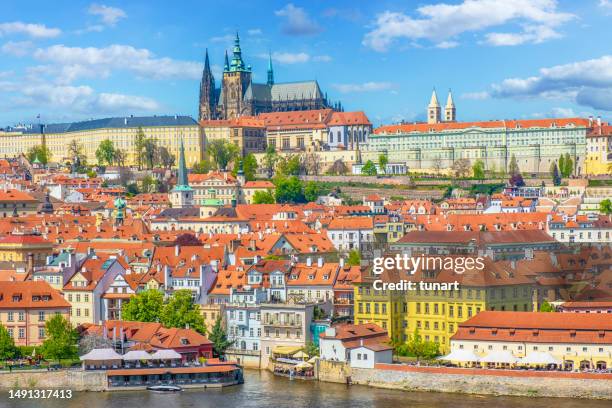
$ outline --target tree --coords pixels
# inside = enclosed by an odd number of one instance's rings
[[[312,341],[310,341],[306,346],[304,351],[310,357],[319,356],[320,352],[320,350],[318,346]]]
[[[306,201],[304,194],[304,188],[302,183],[295,175],[290,177],[281,177],[277,178],[276,182],[276,186],[275,197],[277,203],[302,203]]]
[[[228,348],[232,346],[233,341],[228,340],[227,336],[222,326],[221,316],[218,315],[214,325],[208,337],[208,338],[213,344],[213,352],[215,356],[219,357],[225,354],[225,352]]]
[[[278,162],[279,158],[273,146],[269,145],[266,149],[266,151],[262,161],[263,166],[267,173],[269,178],[273,177],[274,170]]]
[[[566,153],[564,159],[564,163],[562,169],[560,165],[560,168],[561,172],[563,176],[563,177],[567,178],[571,176],[573,173],[574,168],[574,164],[572,159],[569,154],[570,153]]]
[[[207,174],[211,169],[211,165],[209,161],[204,159],[194,165],[192,169],[192,173],[197,174]]]
[[[561,154],[558,160],[558,169],[562,177],[566,177],[565,174],[565,156],[562,154]]]
[[[138,169],[141,170],[144,162],[145,153],[145,143],[146,137],[142,128],[143,127],[139,127],[134,141],[134,146],[135,158],[137,165]]]
[[[471,168],[470,164],[470,160],[466,158],[462,158],[462,159],[457,160],[453,163],[452,167],[455,177],[466,177],[469,175]]]
[[[306,154],[302,156],[302,164],[303,172],[308,175],[319,175],[322,165],[322,160],[320,155],[314,152]]]
[[[561,178],[559,173],[559,169],[556,162],[552,162],[554,163],[551,163],[550,171],[554,186],[558,186],[561,185]]]
[[[358,250],[351,250],[349,253],[348,259],[347,260],[347,264],[351,266],[360,266],[361,264],[361,256]]]
[[[190,233],[184,233],[180,235],[174,240],[173,245],[186,246],[202,246],[202,242],[194,235]]]
[[[78,346],[78,351],[79,355],[83,355],[87,353],[96,348],[112,348],[113,344],[111,340],[106,337],[96,335],[92,334],[87,334],[82,337],[79,341]]]
[[[152,322],[159,322],[163,307],[163,294],[158,290],[152,289],[148,289],[137,294],[131,297],[128,303],[123,303],[122,308],[122,316],[123,320],[131,321]]]
[[[71,160],[78,159],[80,166],[77,170],[80,174],[83,170],[86,165],[86,156],[84,152],[84,148],[82,144],[80,144],[76,139],[72,139],[68,146],[68,154]]]
[[[324,320],[327,316],[327,315],[323,309],[318,306],[315,305],[313,309],[313,320]]]
[[[299,155],[293,155],[286,158],[286,160],[279,161],[277,167],[277,171],[280,175],[291,176],[298,176],[301,171],[303,166],[302,161]]]
[[[540,306],[539,312],[555,312],[555,307],[547,301],[545,299]]]
[[[379,157],[379,168],[381,173],[385,173],[386,175],[386,167],[388,163],[388,156],[385,154],[380,154]]]
[[[321,191],[318,184],[317,183],[313,181],[308,181],[304,187],[304,196],[306,201],[309,202],[315,202],[321,193]]]
[[[525,186],[525,184],[518,165],[516,158],[514,154],[512,154],[510,163],[509,164],[509,176],[510,174],[509,183],[510,185],[516,187],[521,187]]]
[[[435,342],[426,340],[424,341],[417,328],[409,339],[407,343],[401,345],[396,348],[397,354],[404,356],[410,356],[415,357],[418,359],[422,358],[427,359],[432,359],[440,355],[439,344]]]
[[[211,158],[215,164],[217,169],[222,170],[226,170],[229,163],[238,157],[238,147],[234,144],[222,139],[214,139],[208,143],[206,150],[208,154]]]
[[[611,215],[612,213],[612,200],[610,199],[605,199],[600,202],[599,209],[602,214],[607,215]]]
[[[375,176],[377,175],[377,171],[376,167],[372,161],[368,160],[364,165],[361,171],[362,174],[368,176]]]
[[[95,153],[98,163],[102,166],[106,164],[110,166],[115,162],[116,156],[116,151],[113,142],[109,139],[104,139],[100,144],[98,148]]]
[[[13,339],[10,335],[7,329],[0,323],[0,360],[5,360],[12,359],[18,356],[18,348],[16,347]]]
[[[41,164],[46,165],[50,160],[52,156],[51,151],[44,145],[40,145],[38,146],[34,146],[27,151],[26,157],[30,163],[34,162],[37,158]]]
[[[127,159],[127,154],[125,150],[117,148],[116,150],[115,148],[115,163],[120,167],[125,167],[125,163]]]
[[[473,176],[477,179],[482,181],[485,177],[485,166],[484,162],[480,159],[477,159],[474,163],[472,167]]]
[[[158,181],[150,175],[146,175],[141,181],[141,188],[142,192],[147,193],[153,193],[157,191]]]
[[[60,314],[56,314],[45,323],[46,338],[41,347],[41,353],[47,360],[56,360],[74,358],[78,356],[77,349],[78,333],[72,327],[69,321]]]
[[[270,189],[265,191],[256,191],[253,196],[253,204],[271,204],[275,203],[275,198],[273,193]]]
[[[438,154],[434,160],[432,164],[435,171],[436,175],[439,175],[442,168],[442,160],[440,156]]]
[[[348,173],[348,169],[341,159],[337,159],[333,164],[328,170],[328,174],[333,175],[344,175]]]
[[[201,313],[199,305],[194,303],[191,290],[183,289],[174,292],[168,301],[164,306],[162,310],[161,319],[162,324],[166,327],[187,328],[193,329],[202,334],[206,334],[204,319]]]
[[[243,157],[239,157],[235,160],[234,167],[232,174],[236,176],[241,164],[242,164],[244,175],[246,181],[250,181],[255,180],[255,175],[257,170],[258,164],[254,154],[250,153]]]
[[[159,146],[156,151],[156,158],[155,162],[162,167],[166,169],[169,169],[173,167],[175,163],[175,156],[170,153],[168,149],[164,146]]]
[[[153,138],[149,138],[144,141],[143,161],[147,168],[148,169],[152,169],[157,163],[158,152],[159,148],[158,149],[157,141]]]

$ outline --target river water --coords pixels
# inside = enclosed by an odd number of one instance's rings
[[[74,394],[71,400],[10,400],[7,392],[0,393],[0,408],[140,408],[152,408],[197,407],[208,408],[231,407],[246,408],[257,407],[270,408],[363,407],[392,408],[408,407],[423,408],[548,408],[552,406],[556,408],[610,408],[609,402],[584,400],[537,398],[503,397],[484,397],[455,394],[412,392],[381,389],[359,386],[352,386],[314,381],[289,380],[281,377],[277,377],[266,371],[245,370],[245,384],[218,390],[188,390],[175,394],[160,394],[144,391],[93,393],[82,392]]]

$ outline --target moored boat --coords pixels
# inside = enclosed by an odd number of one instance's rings
[[[153,385],[155,386],[150,386],[146,387],[147,390],[159,392],[178,392],[183,390],[182,387],[175,385]]]

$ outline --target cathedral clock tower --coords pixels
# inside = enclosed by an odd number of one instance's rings
[[[222,89],[223,107],[223,117],[227,119],[248,115],[252,115],[251,106],[245,103],[243,98],[246,91],[251,82],[251,67],[245,65],[242,59],[239,34],[237,33],[234,42],[232,62],[228,62],[227,55],[223,75]]]

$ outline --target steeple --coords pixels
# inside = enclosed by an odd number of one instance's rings
[[[274,83],[274,75],[273,70],[271,52],[269,55],[269,60],[267,74],[267,84],[269,85],[273,85]]]
[[[230,68],[229,69],[229,64],[228,53],[226,49],[225,53],[224,68],[224,72],[228,72]]]
[[[242,59],[241,53],[240,40],[238,32],[236,32],[236,36],[234,42],[233,52],[233,56],[230,67],[230,71],[245,71],[245,65]]]
[[[445,122],[452,122],[456,121],[456,108],[452,97],[452,93],[450,89],[449,90],[447,100],[445,108],[445,113],[444,118]]]
[[[205,72],[210,71],[210,66],[209,59],[208,50],[206,47],[205,56],[205,63],[204,70]]]
[[[215,115],[216,105],[215,81],[210,66],[208,51],[206,48],[205,57],[205,62],[200,85],[199,106],[199,121],[214,119]]]
[[[441,109],[440,105],[438,101],[436,92],[434,87],[428,108],[427,117],[427,123],[432,124],[441,122]]]
[[[185,159],[184,146],[182,138],[181,140],[179,162],[178,176],[177,181],[177,187],[189,187],[187,175],[187,171]]]

